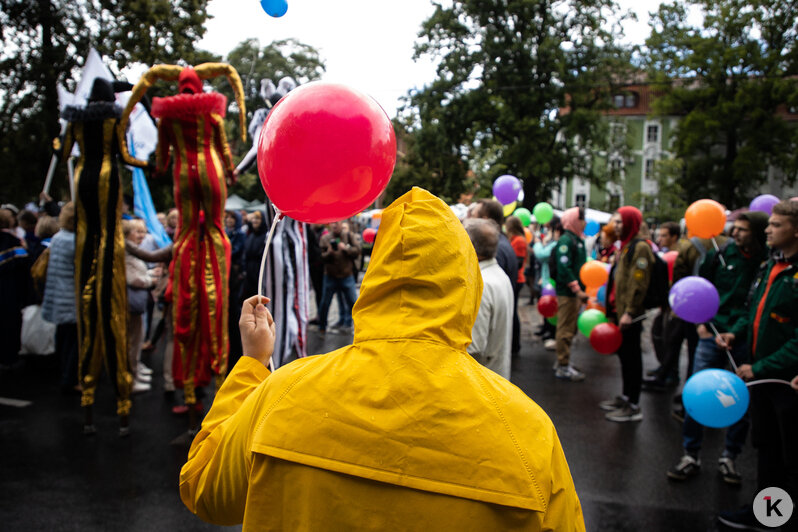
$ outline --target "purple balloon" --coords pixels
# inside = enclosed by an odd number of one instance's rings
[[[495,180],[493,186],[493,194],[502,205],[507,205],[516,201],[522,189],[521,183],[515,176],[509,175],[502,175]]]
[[[541,291],[541,295],[543,296],[548,295],[556,295],[556,289],[549,284],[547,282],[543,287]]]
[[[764,194],[756,197],[752,200],[749,206],[749,211],[760,211],[771,215],[772,213],[773,206],[780,202],[779,198],[770,194]]]
[[[671,287],[668,300],[671,308],[678,317],[686,321],[697,324],[709,322],[715,315],[719,307],[719,295],[713,284],[704,278],[696,276],[688,276],[678,281]]]

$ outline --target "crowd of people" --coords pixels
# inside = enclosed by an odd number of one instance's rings
[[[575,383],[590,377],[572,363],[572,347],[580,311],[599,307],[620,329],[622,341],[617,351],[621,381],[620,393],[598,404],[609,422],[643,422],[640,393],[673,389],[701,369],[732,367],[743,380],[779,379],[792,382],[793,390],[777,382],[751,386],[750,412],[726,431],[725,448],[716,465],[724,481],[738,486],[742,481],[734,460],[743,451],[749,431],[758,453],[758,487],[781,486],[798,501],[798,422],[798,328],[798,201],[781,201],[769,214],[757,211],[741,212],[729,219],[725,233],[708,240],[689,235],[683,221],[665,221],[649,228],[639,208],[622,206],[594,236],[585,237],[585,209],[573,206],[544,224],[524,228],[518,216],[505,216],[501,203],[486,198],[472,203],[461,223],[474,252],[480,287],[473,313],[438,309],[440,316],[429,314],[420,301],[451,297],[461,289],[450,287],[431,271],[445,266],[409,249],[382,251],[368,267],[363,287],[358,286],[369,246],[364,244],[354,220],[307,226],[307,256],[317,313],[310,321],[320,333],[354,334],[356,342],[370,330],[377,336],[402,327],[413,312],[430,316],[428,324],[414,321],[398,337],[407,341],[428,337],[451,345],[454,332],[444,320],[471,321],[462,348],[478,363],[507,380],[511,379],[511,360],[522,348],[519,296],[525,288],[532,304],[548,289],[556,294],[557,315],[541,319],[535,335],[552,355],[553,378]],[[60,362],[62,392],[80,392],[75,277],[75,206],[47,201],[41,208],[31,204],[21,211],[9,203],[0,207],[0,267],[3,302],[0,324],[5,334],[0,359],[3,369],[19,365],[24,306],[40,304],[42,321],[53,325],[54,349]],[[166,281],[172,245],[159,249],[142,220],[125,213],[122,230],[126,241],[125,276],[127,289],[127,368],[133,377],[132,393],[150,392],[155,371],[143,364],[141,356],[164,342],[163,390],[172,398],[175,388],[172,367],[172,330]],[[225,211],[225,231],[231,244],[229,317],[229,369],[253,355],[253,339],[247,338],[246,323],[267,319],[255,298],[269,223],[265,212]],[[695,325],[676,316],[666,302],[651,310],[646,303],[657,261],[674,251],[670,284],[696,274],[714,284],[720,297],[719,309],[710,323]],[[681,455],[666,473],[669,479],[681,483],[700,473],[702,428],[687,412],[676,395],[672,413],[682,422]],[[601,297],[587,289],[579,273],[590,259],[607,264],[610,273]],[[642,337],[647,319],[658,366],[643,373]],[[377,238],[396,230],[409,240],[424,240],[399,221],[384,218]],[[725,524],[753,524],[751,507],[720,515]],[[179,226],[177,208],[158,215],[171,239]],[[443,256],[460,235],[447,233],[452,242],[438,241],[427,229],[426,239],[437,244],[428,253]],[[207,438],[219,421],[211,411],[197,442]],[[184,501],[192,508],[195,479],[185,477]],[[257,383],[269,374],[245,364],[244,368]],[[410,290],[390,307],[378,299],[392,300],[394,290]],[[581,519],[578,501],[562,502],[577,519]],[[333,299],[337,301],[338,321],[330,326],[328,318]],[[191,405],[174,404],[174,413],[184,415]],[[268,362],[269,349],[261,349],[259,357]],[[406,497],[404,493],[385,492],[384,497]],[[432,476],[429,482],[457,482]],[[207,518],[214,520],[212,509],[203,508]],[[385,350],[402,349],[391,343]]]

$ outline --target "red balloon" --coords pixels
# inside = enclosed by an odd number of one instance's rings
[[[264,123],[258,144],[257,162],[260,179],[267,196],[284,215],[308,223],[326,223],[348,218],[368,207],[386,187],[391,177],[396,159],[396,140],[391,120],[374,99],[360,92],[340,84],[319,81],[303,85],[290,92],[272,109]]]
[[[673,272],[676,259],[678,255],[678,251],[668,251],[663,255],[663,259],[666,263],[668,267],[669,281],[672,282],[673,280]]]
[[[551,317],[556,315],[558,307],[557,300],[556,296],[550,295],[546,295],[539,298],[538,303],[538,310],[541,315],[547,318]]]
[[[606,355],[614,353],[618,350],[622,343],[622,335],[619,328],[615,325],[611,323],[606,322],[595,325],[590,334],[589,339],[591,346],[598,352]]]
[[[362,235],[363,239],[366,243],[373,243],[375,240],[377,232],[374,228],[368,228],[363,231]]]

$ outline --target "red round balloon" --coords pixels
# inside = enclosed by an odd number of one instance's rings
[[[557,312],[558,307],[557,300],[556,296],[550,295],[546,295],[540,297],[538,301],[538,310],[541,315],[547,318],[554,316]]]
[[[597,324],[592,330],[589,337],[590,345],[598,352],[607,355],[614,353],[618,350],[622,343],[622,335],[620,329],[614,324],[605,322]]]
[[[257,160],[260,179],[267,196],[284,215],[308,223],[325,223],[349,218],[369,206],[386,187],[392,174],[396,159],[396,140],[391,120],[374,99],[345,85],[326,82],[311,82],[295,89],[278,102],[268,115],[259,137]]]
[[[676,259],[678,255],[678,251],[673,250],[665,253],[664,252],[663,259],[667,263],[669,277],[669,281],[673,282],[673,272]]]
[[[363,239],[366,243],[373,243],[375,240],[377,232],[375,229],[371,228],[367,228],[363,231],[362,235]]]

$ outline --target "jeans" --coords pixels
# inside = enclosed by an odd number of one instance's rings
[[[728,357],[724,349],[716,345],[714,336],[709,338],[699,338],[693,361],[693,373],[709,368],[726,368],[728,363]],[[726,432],[725,441],[726,454],[736,457],[742,450],[749,429],[749,417],[747,412],[739,421],[729,427]],[[686,412],[683,425],[683,446],[686,451],[692,454],[697,454],[701,447],[704,427],[694,420]],[[731,350],[732,356],[737,365],[746,362],[749,350],[747,344],[733,346]]]
[[[319,310],[319,326],[322,331],[326,330],[327,326],[329,310],[334,294],[341,292],[345,301],[345,305],[339,309],[341,316],[341,321],[348,325],[352,323],[351,310],[357,298],[357,293],[354,278],[350,275],[343,278],[336,278],[325,274],[323,280],[322,297],[321,306]]]

